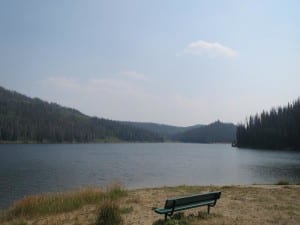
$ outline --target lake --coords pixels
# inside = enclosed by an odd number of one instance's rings
[[[242,184],[272,184],[284,179],[291,183],[300,183],[300,152],[290,151],[277,151],[242,149],[234,148],[227,144],[193,144],[171,143],[140,143],[126,144],[120,144],[16,144],[0,145],[0,208],[8,207],[13,201],[26,195],[47,192],[62,191],[87,186],[102,186],[117,179],[123,182],[127,188],[136,188],[179,185],[183,184],[192,185],[208,185],[212,184],[219,185]]]

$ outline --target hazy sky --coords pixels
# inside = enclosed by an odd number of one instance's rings
[[[179,125],[206,124],[218,119],[228,122],[242,122],[247,116],[275,106],[284,105],[300,97],[300,1],[240,1],[202,1],[162,0],[140,1],[111,0],[103,1],[44,1],[0,0],[0,85],[24,94],[78,109],[88,115],[120,120],[155,122]]]

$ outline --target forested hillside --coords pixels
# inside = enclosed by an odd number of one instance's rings
[[[166,139],[171,140],[174,135],[196,128],[204,126],[205,125],[197,125],[184,127],[174,126],[162,124],[152,123],[134,122],[121,122],[133,126],[144,129],[157,134],[160,135]]]
[[[232,124],[226,124],[218,122],[208,125],[199,125],[184,127],[179,127],[167,125],[151,123],[125,122],[102,119],[85,115],[74,109],[63,107],[55,103],[51,103],[35,98],[30,98],[14,91],[10,91],[0,87],[0,142],[4,143],[9,142],[23,142],[52,143],[61,143],[65,142],[69,143],[78,142],[113,142],[117,141],[140,142],[158,142],[167,141],[188,142],[203,143],[226,142],[233,142],[235,135],[235,126]]]
[[[234,141],[236,132],[236,127],[234,124],[230,123],[223,123],[219,121],[217,121],[213,123],[208,125],[197,128],[192,129],[174,136],[173,139],[174,140],[182,142],[201,143],[215,143],[219,142],[224,143],[230,143]]]
[[[36,98],[30,98],[16,92],[7,90],[0,86],[0,142],[44,142],[48,143],[65,142],[83,142],[106,141],[110,141],[153,142],[151,141],[159,142],[164,140],[158,135],[153,133],[136,127],[105,119],[101,119],[94,117],[90,117],[83,114],[76,110],[64,107],[54,103],[49,103]]]
[[[263,112],[259,115],[251,116],[246,123],[238,126],[237,131],[237,146],[240,147],[263,148],[270,149],[295,149],[300,150],[300,98],[297,101],[284,107],[274,108],[268,112]]]

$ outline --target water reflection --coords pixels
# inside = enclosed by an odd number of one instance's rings
[[[163,144],[78,144],[46,145],[0,145],[0,207],[6,207],[13,201],[26,195],[44,192],[61,191],[88,185],[103,185],[114,179],[121,179],[128,188],[147,187],[187,184],[194,185],[227,184],[275,183],[282,179],[292,183],[300,183],[300,153],[285,151],[270,151],[233,148],[229,145],[221,144],[189,144],[165,143]]]

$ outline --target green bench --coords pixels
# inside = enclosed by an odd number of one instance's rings
[[[190,196],[177,197],[171,198],[166,200],[164,208],[155,208],[154,211],[159,214],[164,214],[165,216],[165,220],[167,220],[167,216],[172,216],[174,212],[203,206],[208,206],[208,215],[210,211],[210,207],[214,207],[215,206],[217,201],[220,197],[221,196],[221,192],[211,192],[209,193],[202,194],[188,195]]]

